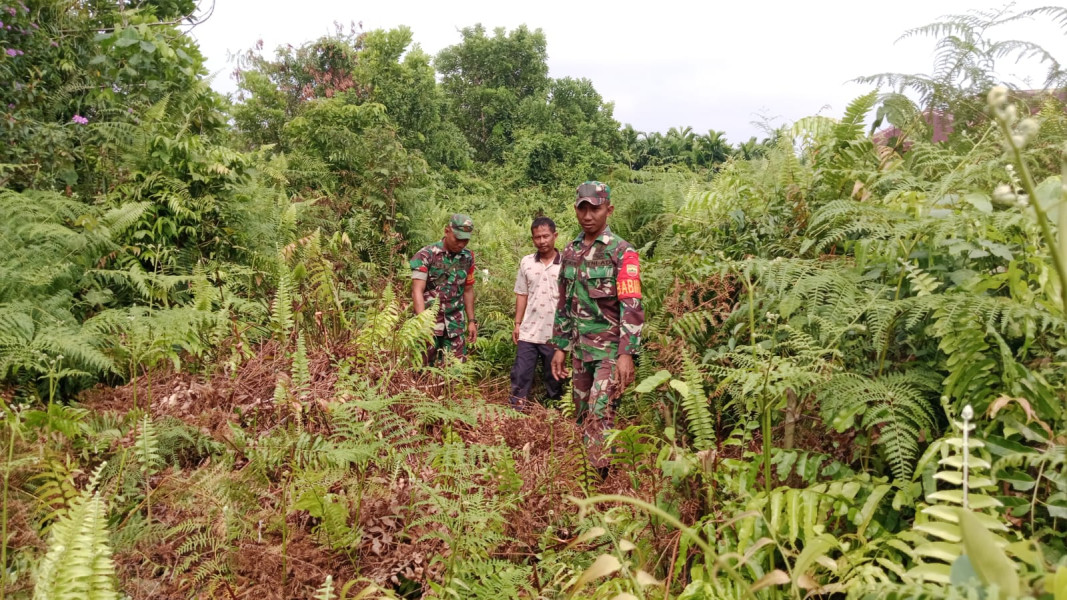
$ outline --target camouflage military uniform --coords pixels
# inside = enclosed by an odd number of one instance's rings
[[[421,248],[410,260],[413,278],[426,279],[426,286],[423,296],[427,303],[436,299],[440,305],[434,330],[434,347],[438,350],[449,350],[462,359],[466,356],[466,319],[464,311],[463,294],[465,287],[474,284],[475,261],[473,252],[466,248],[456,253],[451,253],[446,250],[442,241]]]
[[[591,246],[584,245],[582,234],[564,249],[559,280],[559,297],[554,326],[552,344],[564,352],[572,350],[573,399],[579,423],[588,446],[592,464],[597,467],[607,467],[610,461],[603,446],[605,432],[614,427],[614,406],[623,390],[615,390],[616,359],[619,354],[637,354],[644,315],[641,298],[638,252],[629,244],[606,228]]]

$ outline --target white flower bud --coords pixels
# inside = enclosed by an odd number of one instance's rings
[[[1039,127],[1037,121],[1031,118],[1025,118],[1017,125],[1017,132],[1029,140],[1033,138],[1038,133]]]
[[[1017,134],[1013,134],[1011,137],[1011,142],[1013,146],[1020,149],[1024,147],[1026,143],[1027,139],[1023,135]]]
[[[994,190],[992,196],[992,200],[998,204],[1007,205],[1013,204],[1016,199],[1016,195],[1013,189],[1007,184],[999,184]]]
[[[1014,105],[1008,105],[1003,112],[1006,120],[1010,123],[1014,123],[1018,118],[1018,108]]]
[[[994,87],[989,91],[988,98],[988,104],[994,107],[998,107],[1002,105],[1007,101],[1008,91],[1007,87],[1000,85]]]
[[[973,407],[968,403],[962,410],[962,417],[966,422],[972,419],[974,415]]]

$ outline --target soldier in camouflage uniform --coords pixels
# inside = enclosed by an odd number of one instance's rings
[[[467,336],[472,344],[476,341],[477,324],[474,318],[474,282],[475,262],[473,252],[466,248],[473,231],[473,221],[468,215],[454,214],[444,229],[443,239],[420,249],[410,260],[412,272],[412,295],[415,313],[420,314],[431,300],[437,300],[439,307],[434,333],[434,345],[428,351],[426,364],[433,364],[444,349],[450,351],[463,361],[466,357]]]
[[[638,352],[644,317],[641,296],[639,257],[632,245],[614,234],[607,226],[607,218],[615,209],[611,203],[609,186],[593,181],[578,186],[575,210],[583,232],[563,250],[559,284],[559,298],[555,318],[552,342],[556,349],[551,363],[554,377],[563,380],[566,376],[565,360],[567,351],[572,351],[573,395],[578,421],[589,450],[591,463],[604,474],[610,462],[604,444],[606,431],[614,427],[614,410],[618,399],[634,377],[633,355]]]

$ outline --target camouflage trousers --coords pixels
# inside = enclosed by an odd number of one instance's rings
[[[615,377],[616,373],[616,360],[613,358],[596,361],[584,362],[573,357],[572,362],[573,401],[575,406],[577,422],[589,455],[590,463],[597,468],[610,466],[610,457],[605,443],[607,431],[614,428],[617,398]]]
[[[432,346],[427,349],[425,360],[425,364],[432,365],[443,359],[444,352],[449,352],[456,356],[460,361],[465,361],[467,356],[466,351],[466,337],[465,332],[455,337],[441,336],[434,336],[434,341]]]

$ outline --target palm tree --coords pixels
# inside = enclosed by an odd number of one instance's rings
[[[732,155],[732,149],[725,137],[725,133],[710,129],[706,135],[696,137],[693,151],[695,162],[698,166],[709,167],[725,162]]]

